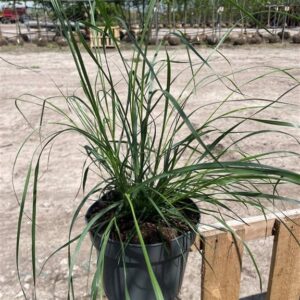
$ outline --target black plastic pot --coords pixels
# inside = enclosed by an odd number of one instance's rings
[[[121,254],[121,244],[117,241],[109,240],[106,248],[104,268],[104,287],[106,295],[110,300],[125,300],[125,281],[124,262],[126,267],[126,284],[131,300],[156,300],[155,295],[148,272],[141,246],[138,244],[128,244],[125,249],[124,261]],[[190,248],[195,239],[195,233],[188,232],[175,239],[171,240],[168,244],[164,243],[151,244],[146,246],[153,270],[160,286],[165,300],[171,300],[175,299],[179,292],[181,287],[187,260]],[[91,240],[99,253],[101,245],[101,235],[91,231]],[[92,206],[98,206],[96,201],[89,209],[86,215],[86,220],[89,220],[90,212],[96,209]]]

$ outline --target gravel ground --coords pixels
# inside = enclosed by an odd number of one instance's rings
[[[58,89],[67,94],[71,94],[80,84],[71,55],[65,50],[38,49],[34,47],[0,49],[0,186],[1,192],[0,221],[2,225],[0,230],[1,252],[0,299],[7,300],[23,298],[17,278],[15,259],[16,229],[19,209],[12,185],[12,170],[16,154],[21,144],[31,131],[30,127],[24,120],[16,108],[14,100],[22,94],[29,94],[23,99],[34,100],[33,95],[42,98],[59,95]],[[39,189],[37,247],[37,268],[39,269],[47,256],[67,240],[70,218],[82,194],[76,195],[80,182],[81,169],[84,159],[78,146],[81,141],[78,137],[70,135],[59,138],[53,146],[49,167],[42,177]],[[244,68],[244,72],[236,74],[235,79],[240,86],[252,78],[270,71],[266,66],[286,68],[300,81],[300,65],[299,46],[285,44],[272,47],[264,45],[256,47],[246,46],[242,48],[225,48],[221,51],[232,64],[215,54],[211,60],[212,67],[220,74],[225,74],[233,70]],[[39,299],[65,299],[67,286],[67,268],[66,251],[62,251],[50,260],[41,273],[37,283]],[[263,77],[259,80],[243,87],[243,92],[251,97],[276,98],[287,90],[295,85],[294,79],[283,74],[272,74],[267,78]],[[189,300],[200,298],[200,282],[201,256],[192,252],[189,259],[180,299]],[[30,299],[32,284],[30,249],[30,220],[24,216],[23,234],[20,257],[21,277],[26,292]],[[260,152],[266,149],[283,148],[299,152],[299,146],[294,139],[275,134],[252,140],[248,147],[249,152]],[[75,268],[75,283],[77,294],[76,299],[87,299],[89,295],[87,290],[88,280],[88,255],[91,244],[87,241],[84,245]],[[264,283],[263,288],[266,289],[272,242],[272,237],[249,243],[260,268]],[[33,150],[38,141],[37,137],[30,137],[19,158],[14,173],[16,194],[20,197],[28,164]],[[201,100],[203,104],[223,99],[226,94],[226,88],[217,82],[203,87],[192,99],[187,108],[191,110]],[[249,257],[244,255],[241,297],[260,293],[258,278]],[[277,110],[267,112],[265,116],[274,119],[285,119],[291,122],[299,122],[299,107],[286,105]],[[35,128],[38,123],[41,108],[24,103],[22,107],[26,117]],[[274,158],[273,163],[281,167],[287,167],[295,171],[300,171],[299,159],[293,158],[284,159]],[[298,87],[283,98],[286,103],[300,105]],[[284,187],[283,192],[291,196],[299,195],[299,189],[292,187]],[[184,49],[170,49],[176,59],[183,59]],[[236,207],[241,216],[257,215],[258,211],[252,210],[247,211]],[[203,110],[192,122],[197,123],[208,114],[209,110]],[[118,64],[115,51],[111,51],[109,55],[111,60]],[[211,52],[208,48],[201,48],[200,53],[205,57]],[[92,75],[95,71],[90,60],[85,60]],[[174,68],[175,74],[181,72],[182,65],[176,64]],[[179,92],[185,82],[184,77],[176,86]],[[79,231],[83,225],[82,217],[77,224],[75,231]],[[130,61],[131,51],[125,50],[125,55]],[[292,133],[300,138],[299,131],[291,129]],[[211,71],[204,69],[203,76],[207,76]],[[113,75],[121,77],[116,67]],[[30,214],[30,204],[25,210]]]

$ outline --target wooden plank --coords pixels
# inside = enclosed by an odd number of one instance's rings
[[[278,212],[266,215],[266,216],[262,215],[258,216],[243,218],[244,224],[242,221],[230,220],[226,224],[235,230],[235,231],[240,230],[245,230],[245,241],[253,240],[266,237],[272,235],[273,230],[276,219],[283,219],[287,217],[292,218],[296,218],[300,217],[300,209],[295,209],[283,212]],[[210,226],[205,225],[199,226],[198,230],[201,236],[213,236],[225,231],[224,230],[224,225],[217,223]],[[199,238],[197,241],[199,242]]]
[[[235,241],[230,233],[221,233],[215,236],[204,237],[204,246],[202,266],[201,299],[204,300],[222,300],[227,299],[234,300],[239,299],[240,288],[241,266],[243,250],[243,243],[239,240]],[[242,240],[244,237],[244,231],[243,230],[236,232]]]
[[[299,244],[300,238],[300,217],[292,220],[285,220],[285,225],[276,220],[275,227],[275,234],[269,280],[267,298],[269,300],[300,300],[300,248]],[[289,229],[284,226],[286,225]]]
[[[103,47],[103,34],[100,32],[98,32],[94,34],[91,31],[90,36],[90,47],[93,48],[99,48]],[[113,42],[111,37],[107,36],[105,36],[104,43],[105,47],[108,48],[114,48],[115,46],[115,44]],[[118,27],[111,27],[114,38],[118,40],[120,39],[120,28]],[[103,30],[106,28],[104,27],[100,27],[98,28]]]

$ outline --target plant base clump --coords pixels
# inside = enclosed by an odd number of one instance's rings
[[[40,37],[40,39],[39,37],[36,41],[36,45],[39,47],[47,47],[48,43],[48,40],[45,38]]]
[[[129,31],[129,33],[127,32],[126,31],[121,39],[123,41],[127,43],[130,43],[134,42],[135,38],[136,40],[136,35],[134,31]]]
[[[158,38],[154,37],[150,37],[147,41],[147,44],[150,45],[155,45],[161,42],[162,41]]]
[[[170,46],[177,46],[181,44],[181,41],[179,37],[178,36],[170,35],[168,39],[168,42]]]
[[[22,46],[23,46],[24,42],[21,36],[17,36],[16,38],[9,39],[9,43],[13,45]]]
[[[226,22],[225,24],[227,28],[232,28],[234,26],[232,22]]]
[[[228,35],[224,38],[223,43],[226,44],[231,44],[233,39],[234,38],[230,35]]]
[[[283,40],[281,39],[287,40],[291,38],[291,34],[289,32],[285,31],[285,32],[280,31],[282,32],[278,32],[278,34],[277,34],[280,39]]]
[[[247,42],[247,35],[245,34],[240,34],[239,36],[233,39],[233,44],[234,46],[238,46],[245,45]]]
[[[7,46],[9,43],[6,38],[2,37],[0,39],[0,47],[3,46]]]
[[[193,36],[192,42],[193,44],[198,45],[203,44],[205,43],[207,39],[207,35],[205,34],[197,34],[194,38]]]
[[[63,37],[57,37],[55,40],[55,41],[59,47],[64,47],[68,46],[67,40]]]
[[[300,44],[300,33],[296,34],[292,37],[292,39],[293,43]]]
[[[270,44],[279,43],[281,41],[278,35],[272,34],[274,35],[269,35],[268,37],[268,41]]]
[[[192,36],[186,33],[183,34],[183,35],[186,40],[190,42],[191,40],[192,42]]]
[[[163,40],[164,42],[168,42],[169,38],[170,38],[170,34],[166,34],[163,36]]]
[[[248,38],[248,43],[251,44],[261,44],[263,41],[263,39],[260,34],[256,33],[252,35]]]
[[[215,35],[209,35],[206,40],[207,44],[213,46],[217,45],[219,41],[218,37]]]
[[[26,42],[26,43],[30,42],[29,36],[26,34],[22,34],[20,35],[24,42]]]

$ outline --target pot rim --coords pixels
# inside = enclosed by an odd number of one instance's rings
[[[182,239],[188,235],[188,234],[192,234],[196,235],[197,233],[190,231],[188,231],[175,238],[170,240],[169,242],[164,242],[149,244],[144,243],[146,247],[160,247],[165,244],[170,243],[174,243],[180,239]],[[127,246],[139,248],[143,247],[140,245],[142,244],[136,244],[123,242],[125,245],[125,247],[129,247]],[[108,241],[109,243],[114,244],[121,244],[121,242],[117,240],[114,240],[109,238]],[[197,228],[199,225],[199,223],[197,223],[196,226]],[[101,236],[99,233],[96,235]]]

